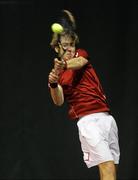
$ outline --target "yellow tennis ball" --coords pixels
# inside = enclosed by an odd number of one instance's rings
[[[59,34],[63,32],[63,27],[58,23],[53,23],[51,27],[52,31],[55,33],[59,33]]]

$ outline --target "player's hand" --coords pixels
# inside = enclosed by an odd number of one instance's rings
[[[54,60],[54,69],[59,72],[61,72],[64,68],[65,70],[65,66],[66,64],[64,60],[58,60],[56,57]]]
[[[57,83],[59,79],[59,77],[56,72],[55,69],[51,69],[53,70],[49,73],[48,79],[49,83]]]

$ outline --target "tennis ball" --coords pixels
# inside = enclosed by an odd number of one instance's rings
[[[58,23],[53,23],[51,27],[51,28],[54,33],[58,33],[59,34],[63,32],[63,27]]]

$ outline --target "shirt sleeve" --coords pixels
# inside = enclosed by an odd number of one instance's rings
[[[77,48],[75,57],[77,57],[81,56],[87,59],[88,59],[89,56],[88,55],[87,51],[83,49],[78,49]]]

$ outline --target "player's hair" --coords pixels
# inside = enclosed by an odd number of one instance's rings
[[[67,10],[62,10],[62,14],[63,13],[58,22],[58,23],[62,25],[64,30],[63,32],[59,34],[57,33],[53,33],[51,43],[50,41],[50,45],[52,48],[56,48],[54,47],[58,46],[58,42],[60,41],[60,37],[63,36],[67,36],[71,38],[72,38],[73,42],[74,40],[76,44],[79,43],[79,38],[76,32],[76,24],[75,19],[71,12]]]

